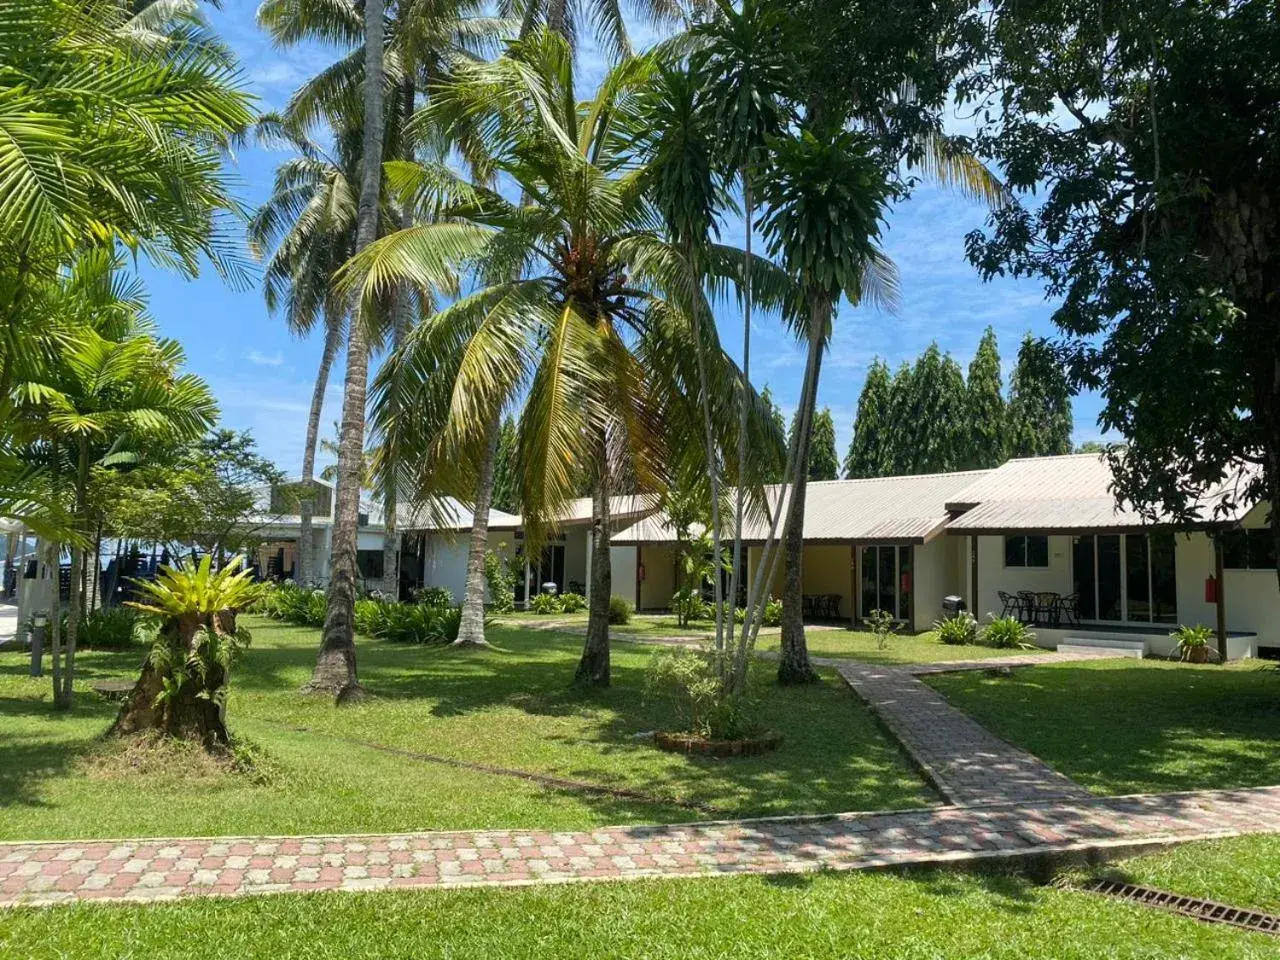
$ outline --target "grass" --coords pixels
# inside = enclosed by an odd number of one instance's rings
[[[613,653],[614,687],[599,692],[569,689],[581,639],[518,629],[492,630],[493,650],[464,651],[359,641],[360,677],[375,696],[359,706],[337,709],[325,698],[302,698],[295,691],[310,676],[318,632],[247,617],[254,644],[235,677],[227,714],[233,732],[261,746],[272,760],[273,779],[263,785],[235,775],[192,782],[180,768],[167,776],[85,775],[116,708],[89,691],[88,682],[99,677],[136,675],[142,652],[92,652],[79,657],[80,689],[74,712],[59,716],[49,706],[50,681],[27,678],[25,656],[15,651],[0,655],[0,839],[311,833],[514,827],[570,828],[613,823],[673,822],[700,818],[671,800],[709,805],[724,816],[893,808],[929,803],[934,797],[857,698],[837,679],[809,689],[773,686],[769,664],[759,664],[754,681],[764,721],[784,732],[783,747],[769,756],[729,761],[691,758],[660,752],[633,735],[663,726],[665,710],[642,698],[645,665],[653,649],[621,644]],[[426,763],[347,742],[351,740],[640,790],[669,802],[651,803],[545,788],[521,780]]]
[[[854,659],[871,663],[907,663],[978,659],[1020,653],[1049,652],[1039,647],[1026,651],[1002,649],[979,645],[954,646],[940,643],[935,632],[892,635],[885,650],[879,649],[874,635],[867,631],[810,626],[806,631],[806,641],[810,654],[817,657]],[[676,636],[709,639],[714,636],[714,626],[700,621],[681,628],[674,616],[663,614],[636,614],[627,625],[611,627],[611,631],[621,637],[649,637]],[[564,625],[570,629],[586,630],[586,613],[547,615],[519,612],[502,616],[503,621]],[[763,628],[756,644],[761,651],[777,651],[780,641],[778,628]]]
[[[708,879],[401,893],[287,895],[238,900],[198,900],[146,906],[86,905],[0,912],[0,955],[37,959],[73,956],[127,956],[163,958],[289,958],[460,957],[526,958],[556,956],[698,960],[730,958],[835,960],[839,958],[922,960],[951,957],[1021,960],[1093,960],[1097,958],[1274,958],[1275,941],[1263,935],[1204,925],[1153,910],[1044,887],[1004,874],[970,875],[928,870],[905,876],[874,873]]]
[[[959,707],[1001,736],[1025,748],[1098,794],[1117,794],[1280,784],[1280,670],[1273,664],[1247,660],[1222,667],[1121,659],[1030,667],[1017,670],[1010,678],[995,678],[976,673],[935,676],[927,681]]]

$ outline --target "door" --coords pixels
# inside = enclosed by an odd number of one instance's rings
[[[911,608],[913,569],[913,552],[911,546],[886,545],[870,545],[862,548],[861,556],[860,601],[858,609],[865,620],[876,609],[888,611],[899,621],[907,622],[911,621]]]
[[[1163,531],[1150,534],[1088,535],[1074,538],[1072,554],[1073,581],[1082,620],[1099,622],[1176,623],[1176,581],[1174,539],[1173,533]]]

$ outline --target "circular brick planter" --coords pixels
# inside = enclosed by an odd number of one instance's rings
[[[712,740],[686,733],[677,733],[655,732],[653,741],[660,749],[670,752],[717,757],[734,757],[755,756],[777,749],[782,740],[782,735],[774,730],[758,737],[730,740]]]

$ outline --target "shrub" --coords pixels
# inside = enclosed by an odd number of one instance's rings
[[[984,645],[997,648],[1020,648],[1025,649],[1034,647],[1035,635],[1024,623],[1014,617],[996,617],[990,614],[991,620],[981,629],[978,642]]]
[[[529,601],[529,609],[534,613],[540,615],[556,614],[562,612],[562,606],[561,599],[558,595],[549,593],[540,593],[531,597]]]
[[[324,590],[303,588],[289,582],[264,586],[252,609],[265,616],[299,626],[323,627],[327,612],[327,600]]]
[[[662,698],[671,705],[679,723],[679,729],[709,739],[738,739],[750,736],[759,730],[752,714],[753,702],[743,695],[727,695],[709,651],[684,648],[666,648],[652,657],[647,668],[645,698]]]
[[[702,598],[699,593],[691,590],[683,589],[675,594],[672,599],[672,611],[682,624],[699,620],[709,620],[714,618],[714,605]]]
[[[886,650],[889,638],[897,629],[899,625],[891,613],[880,609],[875,609],[863,620],[875,638],[878,650]]]
[[[629,623],[634,611],[632,603],[624,597],[615,594],[610,597],[608,611],[608,622],[612,625],[623,625]]]
[[[86,614],[80,622],[77,642],[86,647],[98,649],[124,649],[135,643],[138,616],[132,609],[123,607],[114,607],[95,610]]]
[[[771,597],[766,601],[763,612],[762,625],[771,627],[780,626],[783,612],[783,606],[782,601]]]
[[[355,625],[358,632],[374,638],[403,643],[432,644],[450,643],[457,638],[461,616],[461,606],[438,607],[419,603],[410,604],[371,599],[357,600],[355,611]]]
[[[439,586],[427,586],[416,590],[413,595],[414,601],[418,604],[436,608],[445,608],[454,605],[453,593],[447,588]]]
[[[961,611],[951,617],[934,621],[933,628],[937,633],[939,641],[944,644],[955,645],[966,645],[976,643],[978,631],[978,623],[971,613],[967,611]]]
[[[490,608],[497,613],[509,613],[515,610],[515,579],[506,558],[493,551],[487,551],[484,558],[485,574],[489,594]]]
[[[570,592],[564,594],[559,597],[560,603],[560,611],[567,614],[576,613],[587,609],[587,601],[585,597],[578,593]]]
[[[1189,626],[1181,625],[1169,635],[1176,643],[1180,658],[1185,661],[1194,658],[1198,659],[1207,658],[1207,649],[1209,645],[1216,637],[1214,630],[1204,625]]]

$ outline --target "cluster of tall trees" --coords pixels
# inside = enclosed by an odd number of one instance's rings
[[[965,376],[957,362],[934,343],[911,364],[903,363],[892,376],[887,365],[877,358],[870,367],[858,403],[851,442],[843,464],[845,478],[855,478],[919,474],[994,467],[1012,457],[1030,457],[1071,453],[1073,425],[1070,388],[1066,371],[1048,344],[1027,334],[1020,347],[1006,394],[1002,384],[1001,363],[994,330],[987,328]]]

